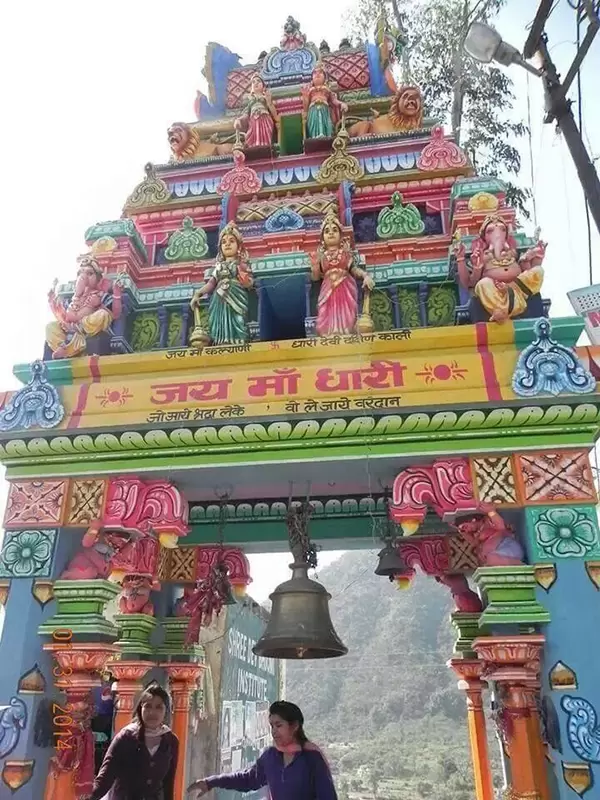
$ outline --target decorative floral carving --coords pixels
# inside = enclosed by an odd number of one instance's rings
[[[478,504],[474,497],[469,461],[465,459],[449,459],[436,461],[430,466],[412,467],[400,473],[396,478],[393,485],[393,505],[391,509],[392,518],[403,526],[405,533],[414,532],[426,516],[427,508],[431,507],[440,517],[452,517],[459,513],[466,513],[477,509]]]
[[[68,482],[64,480],[54,481],[46,480],[40,481],[11,481],[3,525],[8,528],[34,524],[41,525],[60,525],[62,521],[62,515]]]
[[[445,139],[442,126],[435,126],[431,132],[431,140],[423,149],[417,160],[417,166],[420,171],[432,171],[447,170],[465,166],[467,162],[466,155],[453,141]]]
[[[323,163],[316,176],[316,181],[322,185],[333,184],[338,184],[345,180],[352,181],[356,181],[363,177],[364,171],[357,159],[353,156],[347,153],[347,149],[349,138],[348,133],[343,126],[336,136],[332,144],[333,152]]]
[[[570,503],[579,502],[596,503],[596,495],[591,468],[587,451],[565,451],[551,452],[544,451],[518,455],[517,466],[521,484],[523,501],[527,504],[566,502]]]
[[[419,211],[413,203],[403,203],[402,195],[398,192],[394,192],[392,196],[392,208],[385,207],[378,213],[377,234],[380,239],[389,239],[407,236],[417,236],[423,234],[425,227]]]
[[[410,540],[400,540],[398,547],[401,557],[407,566],[413,568],[418,565],[427,575],[440,575],[450,571],[450,566],[448,537],[431,536],[429,537],[420,537]]]
[[[600,764],[600,728],[595,708],[589,701],[582,697],[575,697],[567,695],[562,698],[561,707],[567,714],[567,734],[570,746],[583,761]]]
[[[60,399],[58,392],[45,378],[46,368],[45,364],[38,360],[31,365],[31,379],[27,385],[13,394],[6,406],[0,413],[0,431],[25,430],[35,427],[48,429],[58,426],[64,417],[65,411]]]
[[[498,198],[488,192],[482,192],[477,193],[470,198],[468,202],[468,209],[473,212],[491,212],[496,211],[499,205]]]
[[[171,262],[176,262],[191,261],[204,258],[208,252],[208,245],[206,232],[200,227],[195,227],[192,217],[184,217],[181,229],[174,231],[169,238],[168,246],[165,251],[165,258]]]
[[[486,456],[472,459],[471,464],[477,490],[477,496],[481,502],[499,504],[517,504],[516,488],[511,456]]]
[[[52,558],[57,530],[49,529],[38,529],[40,530],[7,531],[0,558],[0,576],[5,577],[25,578],[36,577],[50,577]]]
[[[267,233],[276,233],[299,230],[305,228],[305,222],[303,217],[296,211],[292,208],[286,207],[279,207],[265,221],[264,228]]]
[[[521,680],[526,681],[536,679],[539,673],[541,654],[545,639],[541,634],[485,637],[476,639],[473,644],[473,648],[477,653],[479,658],[486,662],[484,672],[494,680],[505,678],[511,681],[519,682],[519,675],[516,668],[522,668]],[[505,675],[504,668],[509,668]]]
[[[100,518],[106,493],[107,481],[99,479],[76,479],[71,482],[71,487],[68,505],[67,518],[67,524],[75,526],[85,526]]]
[[[153,533],[159,536],[163,546],[175,546],[177,538],[188,533],[188,505],[180,491],[169,481],[159,480],[146,482],[136,478],[123,478],[110,479],[105,510],[102,520],[102,526],[113,529],[134,530],[147,534]]]
[[[158,205],[162,205],[169,202],[171,198],[171,193],[166,183],[161,179],[156,176],[154,166],[150,163],[146,163],[145,168],[146,177],[137,185],[125,203],[125,209],[139,209]]]
[[[26,704],[20,699],[13,696],[8,705],[0,705],[0,758],[4,758],[10,754],[16,747],[20,738],[21,732],[25,729],[28,717]]]
[[[260,191],[262,185],[262,181],[258,174],[252,168],[245,165],[245,156],[241,144],[237,143],[233,150],[233,155],[234,167],[225,174],[217,187],[217,193],[222,195],[228,193],[236,196],[251,195]]]
[[[574,350],[551,339],[552,324],[545,318],[539,318],[533,326],[537,338],[520,353],[512,380],[512,387],[515,394],[521,397],[530,397],[547,394],[556,396],[562,393],[569,394],[588,394],[594,392],[596,387],[596,380],[577,358]]]
[[[224,562],[228,569],[228,579],[233,588],[244,588],[251,583],[250,566],[247,558],[244,552],[237,548],[226,547],[222,549],[218,547],[196,547],[196,571],[195,580],[205,580],[219,561]]]
[[[552,507],[543,509],[531,508],[527,509],[536,551],[536,558],[546,559],[553,558],[574,558],[592,555],[600,555],[600,543],[594,507]]]

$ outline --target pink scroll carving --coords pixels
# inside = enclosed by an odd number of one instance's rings
[[[430,536],[411,539],[401,539],[397,545],[400,555],[408,567],[412,568],[419,566],[423,572],[429,575],[442,575],[450,570],[450,548],[447,536]]]
[[[445,170],[465,166],[467,162],[466,154],[451,140],[445,138],[442,126],[437,126],[432,129],[430,142],[424,147],[417,161],[418,170],[431,171]]]
[[[431,466],[410,467],[399,474],[393,483],[393,503],[390,511],[392,519],[400,524],[408,522],[420,523],[424,520],[429,507],[443,519],[451,519],[460,514],[478,510],[478,503],[474,496],[472,478],[468,459],[448,459],[435,461]]]
[[[108,490],[106,508],[102,522],[103,527],[112,529],[131,530],[146,534],[154,533],[160,537],[166,536],[177,537],[184,536],[189,532],[188,519],[188,505],[180,491],[168,481],[161,480],[145,482],[137,478],[118,477],[110,480]]]
[[[196,549],[196,581],[205,580],[218,562],[223,561],[228,569],[228,580],[233,587],[245,587],[251,583],[250,566],[247,558],[243,551],[237,548],[200,547]]]

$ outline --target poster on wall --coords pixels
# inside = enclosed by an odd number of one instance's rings
[[[226,635],[222,664],[221,686],[220,745],[220,772],[229,772],[243,770],[251,766],[266,747],[271,743],[268,713],[269,705],[278,698],[279,686],[279,665],[275,660],[258,657],[251,650],[264,631],[265,621],[248,607],[238,606],[232,614]],[[218,800],[230,800],[243,797],[238,793],[219,789],[216,793]],[[268,791],[264,789],[242,796],[254,800],[261,800],[268,797]]]

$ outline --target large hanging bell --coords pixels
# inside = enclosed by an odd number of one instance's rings
[[[385,576],[392,579],[397,575],[401,575],[407,572],[407,567],[397,549],[391,541],[387,541],[384,548],[378,554],[379,561],[374,573],[379,576]]]
[[[333,627],[328,606],[331,596],[322,585],[308,577],[308,566],[304,563],[295,563],[289,567],[293,570],[291,579],[279,585],[270,596],[272,607],[270,618],[264,634],[253,648],[253,652],[259,656],[282,659],[317,659],[338,657],[347,654],[348,650],[338,637]]]

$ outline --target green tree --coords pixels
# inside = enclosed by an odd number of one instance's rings
[[[469,155],[478,173],[503,178],[508,184],[507,200],[528,218],[527,201],[531,193],[511,180],[520,173],[521,159],[514,142],[528,131],[523,122],[510,118],[514,103],[513,84],[506,71],[476,62],[464,52],[463,45],[469,25],[475,20],[490,22],[505,4],[506,0],[359,0],[356,8],[347,17],[349,34],[360,41],[372,34],[373,22],[383,10],[391,21],[403,32],[408,44],[402,55],[402,79],[414,82],[421,87],[427,112],[449,124],[456,141]]]

